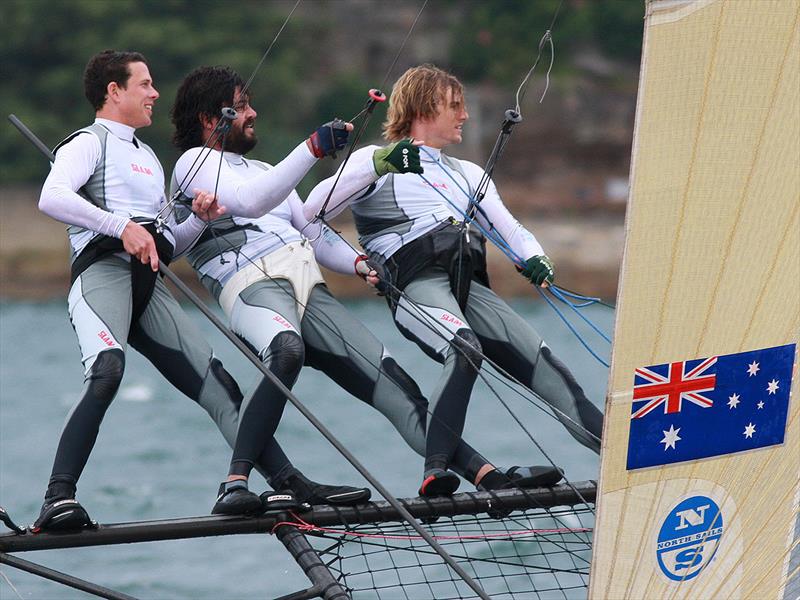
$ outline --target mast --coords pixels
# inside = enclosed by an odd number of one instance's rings
[[[631,172],[631,184],[602,453],[597,522],[590,589],[590,598],[795,598],[800,590],[800,518],[800,404],[797,397],[797,346],[800,328],[800,52],[798,45],[799,0],[650,0],[647,8]],[[753,393],[720,398],[719,390],[734,376],[723,363],[784,347],[785,375],[753,388],[756,373],[736,374]],[[663,368],[675,364],[677,376],[687,378],[695,368],[706,371],[709,393],[665,395],[664,404],[637,418],[642,381],[664,379]],[[668,430],[665,415],[678,419],[681,413],[700,420],[714,414],[703,439],[689,440],[689,421],[678,421]],[[726,426],[734,412],[745,409],[756,415],[777,408],[770,424],[749,420],[741,430]],[[774,439],[748,449],[741,447],[769,426],[775,433]],[[692,443],[697,457],[670,461]],[[645,436],[637,427],[653,417],[651,429]],[[643,461],[647,443],[656,448]]]

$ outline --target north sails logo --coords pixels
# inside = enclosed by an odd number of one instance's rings
[[[665,576],[674,581],[687,581],[697,576],[712,560],[719,546],[724,530],[723,516],[718,506],[711,498],[703,496],[694,496],[684,500],[672,509],[664,521],[657,539],[656,553],[658,564]]]
[[[410,165],[409,164],[409,159],[408,157],[409,151],[406,147],[402,150],[402,154],[403,168],[408,169]]]

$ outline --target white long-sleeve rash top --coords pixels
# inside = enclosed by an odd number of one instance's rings
[[[74,257],[78,255],[97,233],[120,239],[128,222],[135,217],[154,219],[166,202],[164,189],[165,179],[162,167],[150,148],[134,137],[135,129],[112,120],[99,118],[94,121],[109,131],[104,152],[97,135],[90,131],[77,135],[58,150],[50,172],[43,186],[39,201],[40,210],[55,219],[81,229],[69,233]],[[193,216],[180,224],[170,215],[167,219],[164,234],[174,247],[174,255],[180,255],[199,236],[205,226],[204,222]],[[96,206],[77,193],[99,169],[104,169],[102,191],[106,209]]]
[[[225,284],[235,272],[287,244],[307,238],[312,241],[317,261],[327,268],[345,274],[354,274],[357,253],[335,233],[317,223],[309,223],[303,216],[301,199],[293,189],[317,161],[303,142],[275,167],[263,162],[247,159],[241,155],[213,150],[197,148],[188,150],[178,159],[171,178],[171,193],[174,195],[179,186],[186,197],[193,198],[195,190],[216,191],[218,202],[226,208],[227,215],[214,224],[217,239],[209,238],[202,241],[188,255],[190,261],[206,283],[216,289]]]
[[[362,243],[369,252],[387,258],[404,245],[431,231],[448,218],[463,220],[468,203],[468,192],[476,188],[485,171],[481,167],[471,162],[442,155],[439,149],[422,146],[420,159],[426,181],[416,174],[396,174],[378,177],[373,162],[373,153],[379,146],[372,145],[361,149],[353,153],[326,207],[326,216],[333,217],[350,205],[356,216]],[[477,220],[485,228],[494,229],[517,254],[524,259],[543,254],[544,250],[533,234],[522,226],[511,214],[502,202],[494,184],[491,180],[480,206],[484,214],[478,213]],[[335,175],[319,183],[309,195],[303,209],[306,218],[312,221],[324,204],[336,179]],[[393,187],[391,196],[380,192],[391,176]],[[381,233],[382,223],[392,224]]]

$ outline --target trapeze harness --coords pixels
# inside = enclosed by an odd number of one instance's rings
[[[122,239],[97,233],[73,259],[71,265],[70,285],[72,285],[83,272],[93,264],[111,255],[125,252]],[[86,133],[95,133],[101,141],[101,169],[97,170],[77,193],[82,197],[99,208],[108,210],[102,195],[93,191],[98,187],[100,192],[104,191],[105,182],[106,144],[109,130],[99,124],[95,123],[72,134],[56,146],[53,153],[79,135]],[[154,290],[157,273],[152,271],[149,262],[145,265],[132,256],[130,262],[132,301],[131,325],[136,324],[146,309]],[[153,236],[160,262],[168,266],[173,257],[174,247],[161,230],[157,228],[153,220],[145,217],[134,217],[130,219],[140,224]],[[70,233],[80,228],[69,226]],[[133,137],[133,143],[138,147],[139,143]],[[169,228],[164,223],[163,228]]]
[[[396,310],[401,292],[405,290],[406,286],[425,270],[438,267],[448,274],[451,291],[463,311],[468,299],[472,279],[490,288],[486,262],[486,240],[480,233],[466,229],[463,224],[451,217],[430,232],[403,246],[389,257],[384,259],[379,255],[372,255],[371,259],[378,263],[383,270],[383,277],[392,285],[387,287],[387,300],[392,311]]]

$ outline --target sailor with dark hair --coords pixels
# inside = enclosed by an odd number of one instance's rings
[[[424,454],[427,402],[416,384],[389,354],[380,341],[330,294],[316,263],[345,274],[358,274],[374,285],[378,279],[363,258],[326,227],[310,223],[303,217],[301,201],[293,188],[319,158],[340,148],[328,123],[274,166],[244,157],[256,144],[256,113],[238,75],[226,67],[200,67],[187,76],[181,84],[172,111],[175,143],[183,150],[171,179],[171,189],[191,198],[197,189],[217,189],[217,199],[227,210],[226,216],[216,221],[187,256],[206,287],[219,302],[230,321],[231,329],[255,349],[267,367],[291,388],[304,363],[322,371],[349,392],[385,415],[406,441],[417,453]],[[229,475],[215,511],[225,512],[234,501],[234,490],[243,497],[253,454],[266,442],[271,460],[266,473],[273,487],[291,489],[303,500],[310,489],[285,457],[268,449],[275,446],[274,439],[286,398],[266,379],[249,394],[243,405],[240,429]],[[473,481],[489,462],[465,442],[458,443],[453,467]],[[220,157],[221,140],[204,147],[217,128],[222,107],[233,106],[237,112]],[[532,485],[541,481],[525,468],[510,476]],[[316,496],[319,488],[311,485],[310,492]]]
[[[46,214],[67,224],[72,253],[72,282],[68,299],[70,320],[78,338],[85,375],[84,389],[64,424],[40,516],[31,531],[80,528],[92,524],[86,511],[75,498],[77,483],[96,440],[100,424],[119,387],[125,368],[125,355],[128,344],[143,354],[171,383],[207,411],[230,444],[234,441],[242,396],[236,384],[157,275],[159,265],[189,248],[205,228],[205,221],[194,215],[179,224],[171,216],[155,226],[156,217],[165,204],[163,168],[150,148],[135,136],[136,129],[150,125],[157,94],[144,57],[138,53],[107,50],[91,58],[84,76],[86,97],[96,110],[95,122],[69,136],[55,151],[55,160],[40,195],[39,207]],[[223,212],[208,194],[201,194],[192,207],[205,219],[217,217]]]
[[[409,339],[417,343],[424,352],[445,366],[431,399],[431,413],[427,434],[422,495],[450,495],[458,487],[458,478],[450,472],[463,429],[468,401],[484,354],[550,404],[559,419],[579,442],[599,453],[603,414],[589,401],[571,373],[544,342],[538,333],[490,289],[486,271],[484,238],[475,228],[462,226],[470,198],[485,174],[482,168],[470,162],[449,157],[441,149],[461,142],[463,125],[468,118],[461,84],[454,76],[431,65],[423,65],[404,72],[393,88],[383,136],[391,142],[387,147],[367,146],[353,153],[343,172],[320,183],[311,193],[304,207],[304,216],[312,222],[322,209],[331,218],[350,205],[363,247],[393,287],[387,297],[398,329]],[[532,233],[523,228],[506,209],[492,181],[477,211],[477,222],[498,234],[518,255],[530,257],[521,273],[535,285],[553,283],[553,265]],[[499,474],[489,470],[481,484],[484,488]]]

